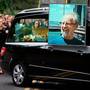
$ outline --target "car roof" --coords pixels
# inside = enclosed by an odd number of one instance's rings
[[[18,14],[14,17],[17,18],[25,16],[29,16],[36,15],[40,14],[40,15],[44,14],[48,14],[49,12],[49,7],[43,7],[39,8],[35,8],[22,10],[21,12],[17,13]]]

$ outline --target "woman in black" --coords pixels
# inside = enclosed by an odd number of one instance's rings
[[[5,31],[4,26],[4,20],[3,16],[0,16],[0,74],[4,73],[3,72],[2,67],[2,57],[3,51],[1,50],[3,46],[4,48],[5,46],[6,35]]]

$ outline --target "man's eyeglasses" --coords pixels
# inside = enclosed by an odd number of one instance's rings
[[[76,23],[73,23],[63,22],[60,24],[67,25],[76,25]]]

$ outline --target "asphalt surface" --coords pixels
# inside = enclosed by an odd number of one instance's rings
[[[11,75],[9,75],[5,73],[4,75],[0,75],[0,90],[25,90],[21,87],[17,87],[13,85],[12,80],[10,76]]]
[[[44,84],[46,85],[42,84],[44,85],[39,84],[35,83],[37,84],[27,85],[23,87],[18,87],[13,84],[11,77],[9,74],[5,73],[4,75],[0,75],[0,90],[59,90],[55,88],[57,87],[52,86],[54,85],[52,84],[46,84],[48,85]]]
[[[44,84],[36,83],[35,83],[31,85],[27,85],[23,87],[18,87],[13,84],[11,77],[8,73],[3,74],[5,75],[0,75],[0,90],[63,90],[63,88],[68,89],[68,88],[72,89],[76,88],[82,90],[80,89],[89,90],[90,90],[90,83],[85,85],[86,84],[81,84],[83,85],[79,84],[82,86],[78,86],[74,85],[75,86],[69,85],[69,87],[67,86],[65,86],[61,83],[47,82],[42,83]],[[83,87],[84,86],[86,87]],[[86,89],[84,89],[84,88],[85,88]]]

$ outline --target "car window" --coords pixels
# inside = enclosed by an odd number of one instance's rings
[[[25,18],[23,19],[24,18],[21,19],[17,22],[15,24],[15,41],[18,42],[47,42],[48,40],[48,20],[43,18],[44,19],[40,18],[35,19],[29,18]]]

